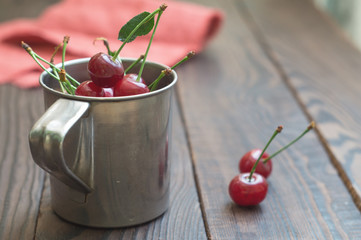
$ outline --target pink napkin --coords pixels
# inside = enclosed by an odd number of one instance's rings
[[[157,31],[148,56],[148,60],[155,61],[168,65],[172,65],[182,58],[191,50],[199,52],[205,47],[207,43],[218,31],[223,20],[223,15],[219,10],[189,3],[173,1],[143,0],[65,0],[55,5],[46,10],[37,20],[21,19],[0,24],[0,51],[1,55],[0,62],[0,83],[10,83],[24,88],[38,86],[38,80],[41,69],[29,55],[21,47],[20,42],[23,41],[29,44],[33,50],[46,59],[49,60],[55,46],[61,43],[65,35],[71,36],[67,49],[66,60],[91,56],[100,51],[107,52],[101,40],[93,45],[93,40],[98,37],[103,37],[107,38],[113,51],[119,48],[121,43],[117,38],[119,29],[129,20],[136,15],[144,11],[152,12],[159,7],[162,3],[166,3],[168,7],[162,15]],[[150,34],[146,36],[139,37],[134,41],[126,45],[120,53],[120,57],[132,57],[136,58],[143,54],[147,46]],[[60,61],[60,51],[56,63]]]

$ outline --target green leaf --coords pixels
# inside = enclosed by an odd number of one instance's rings
[[[127,39],[130,34],[144,19],[148,17],[151,13],[147,12],[144,12],[134,17],[125,24],[120,30],[118,35],[118,39],[123,42]],[[154,17],[152,17],[138,28],[135,32],[129,39],[127,42],[128,43],[134,40],[136,37],[148,34],[153,28],[154,24]]]

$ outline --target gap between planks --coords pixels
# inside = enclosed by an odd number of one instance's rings
[[[240,12],[240,16],[244,21],[248,27],[250,31],[254,36],[255,40],[259,43],[261,49],[274,67],[276,71],[279,75],[281,79],[289,90],[304,114],[309,121],[313,121],[312,115],[308,111],[306,105],[302,101],[297,92],[296,88],[292,85],[290,80],[281,64],[273,52],[272,47],[268,43],[260,28],[257,24],[252,15],[249,11],[244,1],[236,1],[241,7],[237,8]],[[342,166],[328,145],[327,141],[318,128],[316,122],[315,132],[321,144],[326,152],[331,162],[350,194],[354,203],[361,213],[361,199],[353,185]]]
[[[42,206],[45,193],[46,187],[47,173],[45,172],[43,173],[42,182],[42,187],[40,200],[39,202],[38,209],[37,213],[36,220],[34,228],[34,233],[33,240],[36,240],[37,233],[39,220],[41,212],[41,206]]]
[[[207,238],[209,240],[213,239],[212,238],[211,233],[209,225],[207,218],[206,211],[204,205],[203,197],[202,197],[200,185],[199,180],[197,175],[196,166],[195,160],[189,134],[184,114],[184,108],[181,101],[181,97],[177,85],[175,87],[176,103],[178,108],[182,126],[185,132],[186,143],[189,150],[191,162],[192,170],[197,192],[199,202],[203,221]]]

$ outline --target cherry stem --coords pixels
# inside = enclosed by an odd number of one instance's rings
[[[65,87],[68,92],[69,90],[72,95],[76,95],[75,94],[76,87],[75,87],[71,84],[70,83],[66,78],[66,73],[65,69],[61,69],[59,73],[59,76],[61,84]]]
[[[114,62],[116,60],[120,52],[123,48],[125,45],[140,27],[145,23],[152,18],[158,13],[165,11],[166,5],[164,4],[162,5],[152,13],[142,20],[131,32],[119,48],[115,53],[112,58]]]
[[[148,87],[150,90],[151,91],[157,90],[156,89],[158,84],[161,79],[168,73],[172,71],[171,68],[166,69],[162,70],[160,74],[157,78],[157,79],[152,82]]]
[[[50,75],[55,78],[58,79],[57,76],[52,73],[45,68],[39,61],[35,55],[35,53],[29,45],[23,42],[21,42],[22,47],[28,52],[28,53],[35,61],[40,67]]]
[[[141,55],[138,59],[131,64],[124,72],[124,74],[126,74],[137,64],[143,59],[144,59],[144,55]]]
[[[277,129],[276,129],[271,137],[262,151],[257,160],[253,166],[251,170],[248,178],[249,180],[249,182],[251,182],[253,173],[254,173],[258,164],[264,153],[272,141],[276,136],[278,134],[282,131],[283,127],[282,126],[278,126]]]
[[[60,69],[56,67],[53,63],[48,61],[44,59],[34,52],[30,46],[24,42],[22,40],[21,44],[22,46],[34,60],[39,66],[51,76],[56,79],[62,84],[61,80],[60,82],[60,77],[57,72],[60,72]],[[65,74],[68,78],[72,80],[72,83],[76,85],[80,85],[80,83],[78,82],[68,74],[66,72]],[[43,66],[39,60],[40,60],[48,64],[53,71],[53,73]],[[70,89],[75,89],[76,87],[72,85],[68,80],[67,82],[69,83],[66,85],[71,86]],[[69,93],[68,89],[66,89],[69,94],[70,92],[70,94],[74,91],[70,91]],[[53,58],[50,60],[53,61]],[[55,54],[54,52],[53,56]],[[62,90],[64,90],[63,87]]]
[[[188,60],[195,55],[195,52],[194,51],[190,51],[187,55],[186,57],[185,57],[173,66],[170,68],[173,70],[177,67],[184,62]]]
[[[36,58],[42,61],[47,64],[51,67],[57,69],[55,70],[59,71],[61,70],[52,63],[43,58],[34,52],[33,53],[35,58]],[[67,79],[68,77],[70,81],[73,85],[78,86],[80,85],[80,83],[67,73],[66,72]]]
[[[157,28],[160,18],[164,10],[160,10],[158,14],[158,15],[153,31],[147,47],[146,52],[145,52],[143,61],[138,74],[136,81],[139,82],[145,65],[147,56],[151,45]],[[161,7],[158,9],[162,9]]]
[[[49,65],[49,66],[54,68],[59,71],[61,70],[52,63],[46,60],[40,56],[35,53],[34,53],[37,58],[42,61]],[[80,83],[67,73],[66,72],[67,79],[68,77],[72,84],[74,84],[75,86],[79,86],[80,84]]]
[[[59,81],[62,90],[64,93],[64,90],[70,94],[74,94],[74,90],[73,92],[72,87],[75,88],[74,86],[69,83],[70,82],[66,80],[64,81],[61,80],[61,74],[58,74],[57,71],[54,71],[54,73],[51,72],[41,64],[37,58],[32,54],[30,54],[35,61],[36,61],[39,66],[51,76]]]
[[[62,81],[61,77],[59,75],[58,71],[54,66],[50,66],[54,74],[54,75],[58,76],[56,78],[59,82],[59,84],[63,93],[66,93],[73,94],[74,91],[68,86],[72,84],[67,84],[68,81]],[[50,63],[53,64],[54,64],[54,59],[58,51],[63,45],[65,43],[62,43],[57,46],[56,46],[54,51],[50,59]],[[64,39],[65,41],[65,38]],[[62,77],[63,79],[63,76]]]
[[[65,69],[65,62],[66,48],[70,38],[69,36],[64,36],[63,42],[62,57],[62,69]]]
[[[56,69],[52,67],[51,68],[53,72],[57,77],[56,79],[59,81],[59,84],[63,93],[69,93],[70,95],[70,91],[69,91],[65,88],[63,84],[60,80],[60,77]],[[52,63],[54,62],[54,58],[55,54],[59,48],[61,46],[59,45],[56,49],[51,59],[50,60],[51,64]]]
[[[34,52],[34,57],[35,57],[40,60],[47,64],[52,68],[57,70],[58,72],[62,69],[59,69],[57,66],[43,58]],[[80,83],[67,73],[66,72],[66,76],[70,81],[72,85],[79,86],[80,84]]]
[[[61,44],[60,44],[56,46],[54,51],[50,59],[50,62],[53,63],[54,63],[54,59],[57,53],[61,46],[62,48],[63,44],[62,42]]]
[[[172,69],[171,68],[167,68],[167,69],[162,70],[160,74],[156,80],[151,83],[148,87],[149,89],[150,87],[150,91],[152,91],[156,90],[158,83],[164,76],[169,75],[172,71]]]
[[[264,159],[263,158],[263,163],[265,163],[277,155],[281,152],[289,147],[300,139],[307,133],[315,127],[315,124],[313,120],[304,131],[296,138],[288,144],[280,149],[279,150],[268,157]]]
[[[110,49],[109,43],[107,39],[103,37],[97,37],[99,38],[95,38],[93,42],[94,45],[97,40],[103,41],[103,43],[107,50],[109,56],[110,54],[111,56],[112,52]]]
[[[66,48],[70,38],[69,36],[64,36],[63,42],[62,55],[62,67],[59,74],[58,74],[59,76],[61,85],[69,92],[69,90],[72,95],[75,95],[75,90],[76,88],[68,81],[66,77],[65,64]]]
[[[168,74],[172,73],[171,72],[171,70],[173,70],[177,67],[184,62],[188,60],[196,54],[194,53],[196,52],[192,51],[188,53],[186,57],[185,57],[170,68],[166,69],[162,71],[161,72],[157,79],[152,82],[148,87],[150,90],[151,91],[157,90],[156,89],[158,84],[161,79]]]

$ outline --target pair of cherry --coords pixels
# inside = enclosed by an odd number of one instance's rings
[[[90,76],[91,80],[84,81],[79,85],[75,91],[75,95],[83,96],[102,97],[113,97],[135,95],[149,92],[150,90],[144,82],[141,77],[137,82],[138,75],[133,73],[124,75],[125,71],[122,62],[118,58],[114,59],[110,55],[103,53],[97,53],[92,57],[88,63],[88,72]]]
[[[239,161],[239,168],[240,174],[234,177],[229,184],[229,194],[232,200],[237,204],[241,206],[252,206],[261,203],[266,197],[268,190],[268,183],[266,179],[269,177],[272,171],[272,163],[271,158],[272,158],[296,142],[308,132],[315,127],[315,123],[312,121],[306,129],[296,138],[288,144],[270,156],[270,155],[265,152],[269,145],[276,135],[282,131],[283,127],[279,126],[275,131],[263,150],[259,149],[254,149],[246,153]]]

